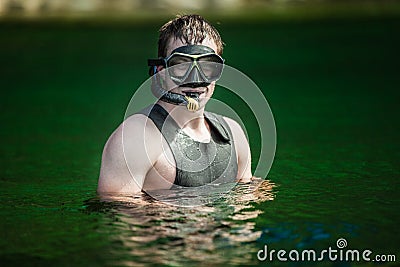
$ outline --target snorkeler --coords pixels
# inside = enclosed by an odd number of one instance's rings
[[[148,59],[152,81],[151,91],[159,99],[156,103],[129,117],[117,128],[107,141],[103,153],[98,188],[98,193],[135,193],[145,190],[169,189],[176,186],[187,187],[196,187],[213,183],[236,182],[236,181],[247,182],[252,178],[250,149],[245,134],[237,122],[229,118],[213,113],[205,111],[205,105],[213,94],[216,81],[221,77],[224,61],[222,57],[223,43],[217,30],[199,15],[186,15],[175,18],[161,27],[158,44],[158,59]]]

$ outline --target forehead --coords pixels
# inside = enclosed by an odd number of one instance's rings
[[[171,37],[168,43],[167,48],[167,56],[169,56],[173,50],[174,50],[179,47],[184,46],[189,44],[180,40],[182,39]],[[202,45],[207,46],[211,48],[217,53],[217,46],[213,40],[209,38],[205,38],[202,42],[198,43],[195,44],[198,45]]]

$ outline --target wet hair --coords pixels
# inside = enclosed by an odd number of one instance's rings
[[[166,57],[167,53],[168,45],[171,38],[180,39],[183,43],[190,44],[197,44],[203,42],[207,37],[214,41],[217,47],[216,54],[222,55],[223,49],[223,43],[221,38],[217,30],[207,21],[199,15],[191,15],[179,15],[175,18],[169,21],[161,27],[159,31],[158,50],[158,57]]]

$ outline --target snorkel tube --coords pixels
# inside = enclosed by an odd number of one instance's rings
[[[210,55],[217,56],[212,48],[201,45],[188,45],[179,47],[171,52],[171,56],[167,58],[149,59],[148,64],[150,67],[149,73],[152,78],[151,90],[154,96],[165,102],[176,105],[185,105],[189,111],[195,112],[200,108],[199,99],[200,92],[186,92],[185,95],[174,93],[164,89],[162,85],[161,79],[157,73],[157,66],[163,66],[169,69],[168,61],[173,55],[177,54],[189,56],[200,55]],[[178,87],[189,87],[193,88],[210,86],[211,82],[204,77],[199,71],[198,66],[192,66],[183,80],[172,79]],[[223,64],[222,57],[221,60]]]

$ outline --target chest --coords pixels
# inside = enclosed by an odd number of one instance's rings
[[[200,186],[211,183],[217,180],[225,180],[230,177],[236,177],[236,159],[232,144],[224,142],[215,142],[215,138],[212,138],[210,142],[204,143],[196,141],[184,133],[178,132],[172,142],[165,142],[162,146],[162,152],[153,166],[146,176],[144,189],[151,190],[169,189],[173,184],[187,187]]]
[[[143,187],[144,190],[155,190],[170,189],[174,183],[176,176],[176,165],[174,157],[172,151],[168,145],[164,144],[163,147],[162,152],[153,166],[146,175],[145,181]]]

